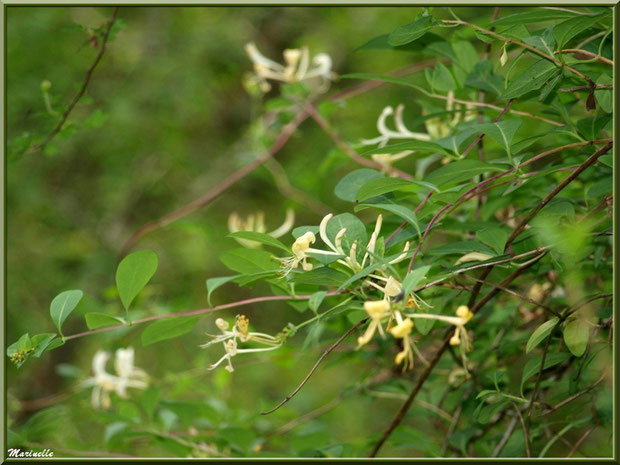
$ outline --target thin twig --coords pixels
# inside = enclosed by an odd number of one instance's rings
[[[62,129],[71,113],[77,104],[84,95],[89,84],[93,73],[103,56],[105,51],[111,29],[116,20],[119,9],[119,7],[116,7],[108,24],[102,35],[101,47],[93,62],[86,72],[84,80],[79,90],[67,108],[63,113],[61,119],[54,129],[52,130],[41,144],[32,147],[32,151],[41,150],[45,148]]]
[[[583,442],[598,425],[595,424],[590,426],[578,440],[574,445],[567,456],[567,458],[570,458],[577,451],[579,447]]]
[[[613,66],[614,64],[613,60],[607,58],[589,51],[584,50],[579,48],[573,49],[563,49],[561,52],[562,54],[566,53],[575,54],[581,54],[589,56],[608,65]],[[559,52],[555,52],[556,54]]]
[[[548,195],[544,197],[528,215],[522,220],[509,237],[506,244],[506,249],[512,243],[533,217],[537,215],[539,211],[561,191],[591,165],[601,156],[609,151],[613,147],[613,142],[610,142],[589,157],[563,181],[554,188]]]
[[[518,293],[502,286],[498,284],[493,283],[476,278],[470,275],[464,274],[464,276],[470,279],[481,283],[484,285],[486,285],[499,288],[502,291],[519,298],[537,307],[540,307],[556,316],[556,317],[561,318],[562,316],[561,314],[551,308],[524,295]]]
[[[591,85],[595,85],[591,79],[576,69],[562,62],[558,59],[532,46],[518,40],[499,34],[495,32],[461,20],[443,20],[442,22],[446,24],[457,24],[471,27],[485,34],[492,36],[505,42],[509,42],[524,48],[531,52],[540,56],[552,62],[558,66],[562,67],[568,70],[587,81]]]
[[[558,92],[562,92],[567,93],[581,91],[588,91],[604,89],[609,89],[609,90],[613,89],[613,84],[602,84],[600,85],[595,85],[594,87],[590,86],[578,86],[570,88],[558,89]]]
[[[538,390],[542,376],[545,367],[544,367],[551,340],[560,322],[558,321],[551,330],[546,340],[536,381],[530,400],[528,409],[527,414],[526,426],[524,426],[526,436],[528,430],[531,423],[531,417]]]
[[[492,452],[491,457],[495,458],[499,455],[510,438],[516,426],[518,420],[516,414],[511,420],[508,425],[500,441],[496,446]]]
[[[282,401],[272,409],[265,412],[261,412],[261,415],[266,415],[274,412],[280,408],[299,392],[308,381],[325,357],[335,349],[343,340],[357,329],[369,319],[365,318],[354,325],[346,332],[334,343],[330,347],[326,349],[309,372],[304,379],[295,390]]]
[[[540,416],[544,416],[552,413],[569,403],[594,389],[597,386],[605,379],[606,375],[607,374],[603,374],[596,382],[587,388],[567,398],[543,412]]]
[[[350,158],[355,162],[363,166],[379,170],[385,168],[381,164],[360,155],[346,144],[320,115],[312,104],[307,104],[307,111],[315,121],[326,133],[336,145],[341,150]],[[390,174],[405,179],[414,179],[411,175],[395,168],[390,168]]]
[[[527,457],[530,458],[532,457],[530,436],[523,417],[520,410],[518,406],[513,402],[514,409],[523,429],[524,435],[524,439]]]
[[[387,248],[388,244],[392,241],[396,234],[405,227],[409,222],[405,221],[399,225],[388,237],[385,241],[385,248]],[[415,214],[417,214],[425,204],[435,191],[431,190],[429,192],[416,208],[414,211]]]
[[[253,304],[261,302],[272,301],[303,300],[309,299],[312,295],[287,296],[267,296],[257,297],[211,307],[195,310],[157,315],[153,315],[132,321],[129,325],[121,323],[121,324],[103,327],[71,335],[65,337],[64,340],[69,340],[97,333],[105,332],[133,325],[161,319],[176,317],[184,317],[204,314],[219,310]],[[326,296],[332,296],[342,294],[342,291],[333,291],[326,294]]]
[[[286,143],[290,138],[296,129],[309,115],[304,111],[300,111],[293,121],[284,126],[278,137],[272,146],[262,155],[250,163],[240,168],[215,186],[199,198],[171,212],[156,220],[147,223],[134,232],[134,234],[127,240],[122,249],[121,256],[125,254],[133,245],[145,235],[160,228],[170,224],[209,204],[240,180],[244,178],[275,155]]]
[[[453,205],[448,204],[445,206],[435,214],[428,224],[420,241],[417,246],[415,251],[409,263],[408,269],[407,273],[411,273],[415,259],[420,249],[432,226],[441,214]]]

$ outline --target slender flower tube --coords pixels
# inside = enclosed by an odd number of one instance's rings
[[[211,340],[198,347],[205,348],[217,343],[222,343],[224,348],[225,354],[216,362],[210,365],[208,369],[212,370],[218,367],[222,363],[226,362],[226,370],[230,372],[234,371],[232,364],[232,358],[238,354],[260,352],[274,350],[280,347],[283,343],[279,339],[268,334],[249,331],[249,319],[243,315],[238,315],[234,324],[231,330],[227,329],[230,327],[229,323],[221,318],[218,318],[215,323],[222,334],[213,336]],[[246,343],[253,342],[265,346],[260,348],[238,348],[238,342]]]

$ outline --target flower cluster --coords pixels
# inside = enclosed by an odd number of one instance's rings
[[[250,214],[245,221],[235,212],[230,213],[228,220],[228,228],[231,233],[242,231],[251,231],[266,234],[274,238],[279,238],[291,230],[294,224],[295,219],[295,215],[293,210],[289,208],[286,212],[286,216],[284,221],[281,226],[268,233],[264,220],[264,214],[261,210],[255,214]],[[262,245],[258,242],[240,238],[235,238],[236,241],[245,247],[250,248],[256,248]]]
[[[82,387],[93,387],[91,400],[92,404],[95,409],[108,409],[111,403],[110,393],[115,392],[120,398],[127,398],[127,388],[145,389],[148,385],[148,375],[142,370],[134,366],[134,349],[130,347],[126,349],[118,349],[115,354],[114,367],[116,375],[111,374],[106,371],[106,365],[110,357],[110,353],[103,351],[97,351],[93,358],[92,365],[94,376],[89,378],[82,383]]]
[[[417,350],[411,334],[415,319],[432,319],[454,325],[455,331],[449,342],[452,346],[460,346],[465,368],[466,358],[465,353],[472,349],[470,339],[464,326],[473,318],[473,314],[465,304],[456,309],[456,318],[442,315],[419,313],[414,313],[409,310],[414,306],[415,299],[409,299],[406,309],[401,305],[393,305],[387,296],[381,301],[368,301],[363,304],[368,315],[370,322],[364,334],[358,338],[358,348],[369,343],[377,331],[381,337],[385,339],[385,333],[389,332],[394,338],[402,340],[402,350],[395,356],[395,363],[403,366],[403,371],[412,368],[414,363],[414,352],[424,361],[422,354]],[[387,326],[384,331],[383,321],[387,321]]]
[[[227,361],[226,370],[230,372],[234,371],[232,364],[232,358],[238,354],[270,351],[278,348],[282,345],[282,341],[278,338],[264,333],[252,332],[249,331],[249,319],[243,315],[238,315],[230,331],[230,324],[222,318],[218,318],[215,323],[222,334],[214,336],[212,336],[212,340],[198,347],[205,348],[217,343],[222,343],[226,353],[215,363],[208,366],[211,371],[224,362]],[[255,348],[238,348],[238,342],[244,343],[253,342],[267,347]]]
[[[446,138],[461,121],[469,121],[475,118],[474,106],[468,103],[464,105],[467,110],[464,117],[459,104],[455,104],[453,92],[449,92],[446,97],[446,112],[455,112],[451,118],[445,120],[440,117],[428,118],[424,121],[426,133],[413,132],[408,129],[403,121],[404,104],[400,104],[394,109],[390,105],[384,108],[377,121],[377,128],[380,134],[377,138],[369,139],[364,139],[360,142],[364,145],[376,145],[380,148],[384,147],[393,139],[404,139],[424,141]],[[390,172],[393,163],[414,153],[411,149],[395,153],[376,153],[371,155],[372,159],[380,165],[385,172]],[[390,129],[387,125],[387,118],[393,115],[395,129]],[[423,109],[422,114],[427,115],[427,111]]]
[[[271,88],[271,84],[267,81],[272,80],[286,83],[305,82],[316,87],[316,92],[321,93],[327,90],[331,81],[337,76],[331,71],[332,61],[329,55],[324,53],[317,54],[311,60],[307,46],[299,49],[285,49],[283,54],[285,65],[278,63],[262,55],[254,43],[248,43],[245,47],[246,52],[254,64],[254,72],[250,84],[257,84],[262,92],[268,92]]]
[[[348,252],[343,248],[342,239],[346,232],[346,228],[340,229],[336,234],[333,241],[327,236],[327,226],[334,214],[328,214],[322,220],[319,226],[319,234],[322,240],[329,250],[316,249],[310,246],[316,242],[316,237],[314,233],[309,231],[298,237],[292,246],[293,256],[280,259],[283,265],[282,274],[286,275],[301,264],[304,271],[310,271],[314,266],[306,260],[312,258],[312,254],[338,256],[337,262],[345,266],[355,273],[361,271],[367,263],[371,264],[375,261],[373,257],[380,232],[382,223],[382,215],[378,216],[373,233],[366,247],[364,256],[360,263],[357,257],[358,245],[357,240],[352,243]],[[398,263],[406,258],[410,245],[407,241],[402,252],[387,264],[391,265]],[[385,276],[370,275],[370,276],[387,282],[389,278]]]

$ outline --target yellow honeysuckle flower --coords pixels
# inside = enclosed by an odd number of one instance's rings
[[[404,320],[389,330],[392,335],[397,338],[403,338],[409,334],[410,334],[414,325],[413,321],[409,317]]]

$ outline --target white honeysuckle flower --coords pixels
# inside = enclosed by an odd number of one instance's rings
[[[332,71],[332,61],[330,56],[324,53],[319,53],[310,60],[309,52],[307,46],[299,49],[286,49],[283,53],[285,65],[280,64],[262,55],[254,43],[248,43],[245,47],[246,52],[254,64],[254,80],[263,92],[268,92],[271,88],[268,79],[286,83],[303,82],[318,80],[316,92],[321,93],[327,90],[331,81],[336,78],[336,74]]]
[[[412,139],[424,141],[429,141],[432,139],[428,134],[412,132],[406,128],[402,118],[402,114],[404,109],[404,104],[399,104],[396,108],[396,112],[390,105],[384,108],[377,121],[377,128],[380,134],[381,135],[373,139],[366,139],[362,140],[362,145],[374,145],[378,144],[379,147],[383,147],[388,144],[391,139]],[[393,115],[394,115],[394,123],[396,130],[392,130],[387,127],[386,121],[387,117]]]
[[[148,375],[142,370],[134,366],[134,348],[128,348],[126,349],[119,349],[116,351],[114,364],[116,375],[111,374],[106,371],[106,365],[110,357],[109,353],[104,351],[97,351],[93,358],[92,367],[94,376],[85,380],[82,384],[82,387],[93,387],[91,399],[93,407],[97,410],[101,408],[106,409],[110,407],[111,403],[110,393],[114,391],[120,398],[127,398],[127,388],[145,389],[148,385]]]
[[[264,214],[261,210],[254,214],[248,215],[247,219],[243,220],[236,212],[232,212],[229,216],[228,221],[228,228],[231,233],[242,231],[251,231],[266,234],[274,238],[279,238],[291,230],[294,224],[295,218],[294,212],[290,207],[286,211],[286,216],[284,221],[281,226],[268,233],[264,220]],[[245,247],[250,248],[257,248],[262,245],[258,242],[239,238],[235,238],[236,241]]]
[[[217,343],[222,343],[226,353],[215,363],[210,365],[208,369],[212,370],[224,362],[227,362],[225,369],[230,372],[234,371],[232,364],[232,358],[238,354],[269,351],[279,348],[282,344],[281,340],[268,334],[249,331],[249,319],[243,315],[238,315],[234,324],[231,330],[227,329],[230,327],[229,323],[219,317],[215,322],[221,334],[213,337],[213,339],[198,347],[205,348]],[[242,349],[238,348],[238,341],[244,343],[251,341],[263,345],[268,346],[263,348],[248,348]]]

